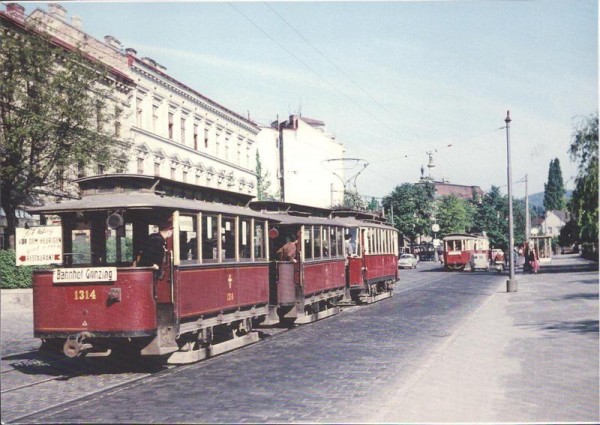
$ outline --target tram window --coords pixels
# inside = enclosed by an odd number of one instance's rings
[[[337,234],[336,232],[337,228],[335,227],[330,227],[329,230],[329,242],[331,249],[331,256],[333,257],[337,257],[338,255],[338,247]]]
[[[72,264],[91,264],[91,244],[90,231],[86,229],[76,230],[72,231]]]
[[[265,223],[261,221],[255,221],[254,226],[254,259],[265,259],[266,257],[265,247],[264,228]]]
[[[312,235],[312,226],[305,226],[305,228],[303,234],[304,259],[311,259],[313,258]]]
[[[235,260],[235,219],[227,217],[222,217],[222,223],[221,232],[222,240],[223,260],[227,261],[231,261]]]
[[[358,236],[358,229],[356,228],[349,228],[351,229],[347,229],[347,233],[351,235],[350,244],[351,252],[352,250],[351,255],[359,255],[360,251],[359,247],[360,245],[360,240]],[[340,240],[342,248],[340,248],[340,252],[344,255],[345,255],[343,247],[343,236],[341,240]],[[340,232],[340,236],[341,234],[343,232]]]
[[[131,223],[126,223],[125,225],[117,229],[106,228],[106,259],[107,263],[112,263],[133,262],[133,250],[132,246],[133,234],[133,227]]]
[[[337,255],[339,256],[343,256],[344,254],[344,236],[343,229],[341,228],[337,228],[336,237],[336,241]]]
[[[322,239],[323,253],[323,257],[326,258],[330,256],[330,252],[329,233],[329,227],[327,226],[323,226],[322,229]]]
[[[241,259],[251,259],[251,221],[248,219],[241,219],[240,222],[239,253]]]
[[[209,260],[215,261],[218,259],[217,252],[217,243],[218,221],[218,217],[215,215],[209,215],[207,214],[202,216],[202,256],[203,260]]]
[[[321,257],[322,256],[321,252],[322,244],[321,234],[322,236],[321,227],[322,226],[313,226],[314,249],[314,258],[316,259]]]
[[[196,217],[194,216],[181,215],[179,219],[179,225],[180,237],[179,241],[180,247],[180,259],[183,261],[187,261],[198,260],[197,228],[196,221]]]

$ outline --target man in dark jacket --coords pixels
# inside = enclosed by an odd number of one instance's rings
[[[173,233],[173,224],[170,222],[159,227],[159,232],[150,235],[146,246],[138,263],[138,266],[151,266],[156,270],[161,270],[166,247],[166,239],[172,237]]]

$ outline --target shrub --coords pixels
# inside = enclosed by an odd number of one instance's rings
[[[0,287],[3,289],[30,288],[32,287],[32,273],[35,267],[29,266],[16,266],[15,250],[0,250]]]

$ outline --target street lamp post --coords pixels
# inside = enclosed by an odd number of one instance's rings
[[[440,229],[439,225],[435,222],[432,226],[432,230],[434,233],[434,237],[432,245],[434,250],[434,261],[436,264],[439,260],[438,251],[438,246],[436,245],[437,241],[437,233]]]
[[[506,126],[507,152],[507,168],[508,190],[509,224],[509,244],[508,248],[509,260],[509,278],[507,282],[507,292],[517,292],[518,288],[518,284],[515,278],[514,249],[513,218],[512,187],[511,153],[510,144],[510,131],[509,133],[511,119],[510,118],[510,111],[507,111],[507,115],[505,120]]]

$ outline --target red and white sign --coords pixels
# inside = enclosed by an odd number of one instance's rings
[[[62,263],[62,226],[36,226],[28,229],[20,228],[16,228],[16,266],[40,265],[57,264]]]

